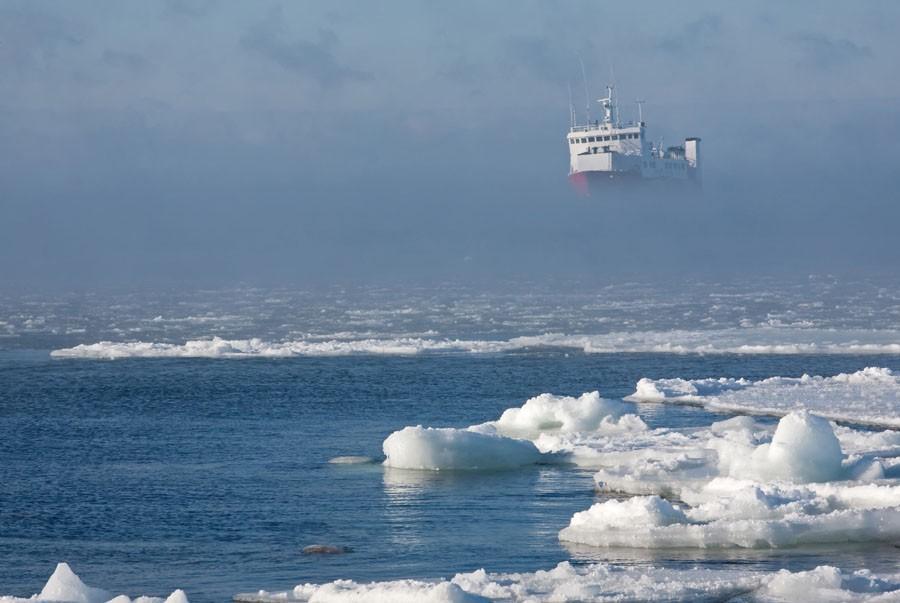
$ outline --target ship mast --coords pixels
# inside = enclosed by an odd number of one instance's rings
[[[602,123],[606,126],[611,126],[615,124],[617,120],[616,111],[616,107],[613,92],[615,88],[611,85],[606,85],[607,95],[605,98],[601,98],[596,101],[602,104],[604,112],[604,117]]]

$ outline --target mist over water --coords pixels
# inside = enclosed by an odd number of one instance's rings
[[[12,1],[4,7],[4,26],[14,41],[0,52],[5,95],[0,140],[8,160],[0,169],[0,286],[5,289],[161,285],[227,286],[235,282],[269,286],[356,281],[428,282],[566,277],[613,279],[716,274],[890,273],[900,257],[891,225],[898,221],[896,158],[898,150],[896,83],[884,77],[899,49],[888,24],[899,17],[892,5],[868,5],[866,9],[800,4],[725,8],[704,2],[671,19],[663,3],[640,10],[584,4],[397,6],[381,11],[353,2],[339,7],[176,2],[138,9],[107,2],[92,9]],[[673,145],[689,135],[702,137],[703,195],[685,200],[663,190],[601,192],[579,199],[567,184],[568,87],[571,83],[580,120],[584,119],[579,55],[585,63],[592,98],[614,74],[624,119],[634,117],[632,99],[643,98],[650,137]]]

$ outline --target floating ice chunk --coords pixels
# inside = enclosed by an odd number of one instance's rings
[[[698,404],[713,410],[775,415],[781,416],[795,410],[806,409],[826,418],[853,423],[863,423],[896,427],[900,426],[900,376],[886,368],[869,367],[853,373],[844,373],[829,377],[803,375],[799,378],[787,377],[773,377],[757,381],[727,378],[690,380],[678,379],[642,379],[637,383],[635,392],[625,399],[640,402],[664,402]]]
[[[0,595],[0,603],[188,603],[187,595],[181,590],[176,590],[166,599],[142,596],[133,600],[124,594],[113,597],[107,591],[85,585],[65,562],[60,562],[40,593],[28,598],[22,598]]]
[[[893,507],[882,509],[851,509],[816,515],[786,512],[783,516],[769,519],[736,519],[727,517],[706,522],[676,521],[676,512],[660,513],[655,522],[649,521],[642,505],[634,505],[638,510],[629,526],[624,517],[619,519],[622,525],[610,530],[602,509],[589,509],[592,513],[573,516],[573,522],[559,533],[560,540],[600,547],[665,548],[718,548],[729,547],[754,548],[781,547],[834,542],[852,542],[895,541],[900,539],[900,509]],[[753,492],[754,501],[743,501],[755,516],[767,511],[780,515],[774,507],[781,503],[777,500],[768,500],[757,492]],[[790,505],[782,505],[789,511]]]
[[[557,396],[547,393],[528,399],[522,407],[506,409],[498,420],[471,426],[465,429],[409,427],[391,434],[383,443],[385,466],[416,469],[495,469],[521,466],[544,460],[564,458],[556,453],[572,457],[577,446],[569,436],[588,433],[593,437],[645,431],[647,426],[637,415],[623,414],[627,407],[621,402],[602,399],[597,391],[586,393],[579,397]]]
[[[394,432],[383,442],[383,450],[386,457],[384,464],[389,467],[411,469],[444,470],[497,469],[518,467],[535,463],[541,460],[542,454],[532,442],[491,434],[452,428],[424,428],[416,425]]]
[[[611,401],[603,401],[597,391],[583,394],[578,398],[563,396],[556,396],[546,393],[527,400],[522,407],[506,409],[496,423],[498,431],[506,435],[524,436],[533,436],[548,431],[573,432],[595,430],[606,415],[621,414],[622,404]]]
[[[840,442],[842,450],[848,454],[878,454],[884,456],[900,456],[900,431],[890,430],[877,431],[853,429],[849,427],[839,425],[834,427],[834,431]]]
[[[405,580],[363,584],[348,580],[340,580],[322,585],[305,584],[296,586],[291,594],[291,599],[313,603],[481,603],[489,600],[474,594],[465,592],[462,588],[449,582],[428,583],[423,581]]]
[[[673,524],[686,522],[687,518],[679,506],[657,496],[648,496],[644,497],[633,497],[622,501],[616,500],[610,500],[595,504],[588,510],[576,513],[571,519],[570,527],[589,526],[594,529],[605,530],[630,530],[634,525],[651,526],[665,526]]]
[[[747,417],[737,417],[714,424],[708,429],[678,430],[659,429],[631,434],[624,447],[620,442],[615,448],[601,437],[590,439],[579,437],[565,444],[557,444],[552,441],[560,438],[543,437],[536,442],[543,452],[569,447],[573,450],[573,460],[580,465],[597,467],[595,481],[600,490],[647,495],[652,494],[680,498],[686,489],[696,489],[713,479],[721,476],[761,482],[782,481],[805,483],[835,480],[854,480],[871,481],[900,475],[900,467],[899,448],[892,446],[897,432],[865,432],[838,427],[839,440],[830,422],[805,412],[799,412],[783,417],[773,435],[770,428],[759,425]],[[854,454],[846,457],[841,451],[843,440],[853,447]]]
[[[657,383],[653,380],[648,378],[641,378],[636,385],[634,393],[625,399],[641,402],[662,402],[666,400],[666,394],[659,388]],[[679,395],[683,396],[694,395],[697,391],[692,387],[689,391],[679,390]],[[683,381],[682,382],[689,385],[689,382]]]
[[[185,603],[187,599],[182,590],[178,590],[172,593],[169,598],[165,599],[157,597],[140,596],[133,599],[123,594],[115,597],[106,603]],[[184,596],[184,599],[176,598],[179,596]],[[0,598],[0,603],[2,603],[2,598]]]
[[[900,596],[900,584],[895,580],[886,580],[875,576],[867,570],[860,570],[848,575],[837,568],[829,566],[820,566],[812,570],[793,573],[783,569],[769,580],[765,586],[756,593],[758,599],[764,601],[770,600],[781,601],[885,601],[897,601]]]
[[[625,423],[629,426],[620,428],[617,421],[626,412],[626,406],[621,402],[601,398],[598,391],[583,394],[579,397],[561,396],[545,393],[527,400],[522,407],[510,408],[506,409],[498,420],[490,424],[501,434],[513,437],[534,439],[543,433],[571,433],[596,431],[602,429],[613,431],[624,429],[632,429],[639,424],[646,427],[637,415],[629,415]]]
[[[100,589],[89,587],[83,583],[79,577],[73,572],[67,563],[61,561],[37,597],[39,600],[78,603],[101,603],[110,599],[111,594]]]
[[[595,481],[599,490],[647,495],[656,494],[668,497],[681,497],[685,489],[695,489],[720,476],[764,482],[778,480],[802,483],[840,479],[872,480],[885,477],[883,461],[864,453],[866,438],[857,439],[857,455],[845,459],[830,422],[802,411],[783,417],[773,437],[769,428],[761,426],[748,417],[737,417],[711,425],[708,429],[673,430],[663,429],[632,433],[625,442],[612,443],[600,437],[588,438],[579,436],[564,443],[557,442],[561,437],[544,436],[535,442],[542,451],[556,451],[567,447],[572,449],[572,459],[580,465],[597,467]]]
[[[179,588],[172,593],[166,598],[165,603],[188,603],[188,599],[185,592]]]
[[[821,482],[843,478],[842,464],[843,456],[838,439],[835,435],[829,422],[806,411],[789,413],[780,420],[771,443],[759,446],[752,455],[752,464],[757,477],[765,480],[780,479],[798,482]]]
[[[859,481],[871,482],[877,480],[885,479],[886,475],[884,465],[880,460],[855,457],[851,457],[844,461],[844,469],[847,479]]]
[[[492,574],[483,570],[457,575],[451,580],[468,592],[473,592],[497,601],[525,601],[539,603],[589,601],[686,601],[725,600],[757,588],[763,583],[764,577],[743,572],[695,569],[690,571],[593,564],[583,567],[576,567],[567,562],[561,562],[554,569],[529,573]]]
[[[612,501],[596,504],[588,510],[574,515],[569,526],[560,533],[561,540],[606,547],[617,546],[645,548],[688,547],[777,547],[832,542],[900,541],[900,484],[863,484],[852,482],[835,482],[798,485],[787,483],[771,484],[717,477],[698,489],[685,487],[680,490],[684,506],[673,504],[653,496],[640,496],[620,502]]]
[[[334,457],[328,460],[329,464],[345,465],[346,464],[366,464],[374,462],[371,457],[358,455],[347,455],[345,456],[340,456]]]
[[[737,416],[726,420],[715,422],[710,426],[710,430],[713,434],[720,435],[728,435],[737,432],[743,432],[751,434],[758,430],[758,426],[751,416]]]

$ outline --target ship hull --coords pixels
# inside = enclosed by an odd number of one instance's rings
[[[643,178],[639,170],[614,172],[592,171],[573,172],[569,176],[569,180],[574,190],[580,195],[587,196],[620,190],[642,190],[663,187],[667,189],[692,190],[699,188],[699,184],[695,180],[688,178]]]

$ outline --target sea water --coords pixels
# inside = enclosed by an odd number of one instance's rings
[[[542,392],[575,395],[598,389],[605,398],[621,399],[634,393],[639,379],[765,378],[850,373],[872,366],[900,372],[900,355],[867,348],[865,353],[769,353],[594,352],[575,345],[524,344],[485,350],[424,345],[414,350],[388,349],[387,341],[505,341],[549,333],[601,335],[632,330],[694,333],[749,330],[779,346],[788,330],[791,342],[837,345],[860,343],[858,334],[826,342],[813,330],[871,331],[865,343],[895,344],[897,297],[885,294],[880,307],[845,310],[800,295],[792,301],[751,292],[725,310],[712,309],[722,301],[656,298],[629,307],[626,293],[528,298],[470,295],[455,302],[453,292],[421,292],[413,299],[395,300],[386,292],[368,292],[364,302],[342,293],[325,296],[251,290],[221,304],[202,292],[176,300],[154,297],[144,306],[137,295],[94,301],[7,300],[0,377],[0,593],[27,596],[39,591],[57,562],[66,560],[87,583],[110,591],[164,595],[178,587],[193,601],[226,601],[239,592],[288,590],[298,583],[447,577],[483,567],[492,572],[547,570],[565,559],[579,565],[600,561],[674,568],[731,567],[743,570],[808,569],[821,565],[897,573],[896,548],[888,544],[839,544],[783,549],[608,549],[560,542],[558,535],[574,514],[611,495],[594,491],[593,470],[570,464],[540,464],[504,471],[411,471],[383,467],[382,441],[403,426],[463,427],[491,420]],[[354,350],[282,354],[274,359],[261,354],[202,353],[197,357],[146,358],[140,351],[113,361],[50,353],[100,341],[166,343],[177,346],[215,336],[231,341],[258,336],[263,341],[368,342]],[[650,427],[700,428],[729,417],[697,406],[638,402],[632,408]],[[303,548],[316,543],[350,548],[344,555],[303,555]],[[344,455],[368,456],[372,462],[335,464],[328,460]]]

